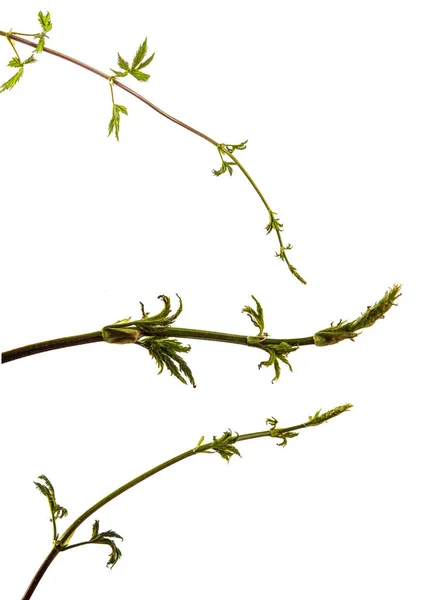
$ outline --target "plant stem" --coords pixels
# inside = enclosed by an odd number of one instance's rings
[[[33,344],[7,351],[2,353],[2,363],[6,363],[15,360],[28,356],[52,350],[91,343],[103,341],[103,337],[101,332],[95,332],[91,333],[55,339]]]
[[[54,547],[48,555],[37,572],[21,600],[29,600],[49,566],[60,551],[66,550],[66,546],[78,528],[90,517],[101,508],[128,490],[152,476],[185,459],[204,453],[220,453],[219,448],[231,448],[239,442],[265,437],[286,438],[289,433],[312,426],[318,425],[348,410],[352,406],[348,404],[336,408],[321,415],[318,414],[301,424],[285,428],[277,428],[240,435],[229,432],[228,439],[223,436],[219,438],[214,437],[212,442],[196,446],[168,460],[138,476],[109,494],[92,506],[77,518],[58,539]],[[87,543],[83,542],[72,545],[71,549]]]
[[[223,146],[222,152],[230,157],[230,158],[238,167],[247,179],[254,189],[262,201],[271,219],[275,218],[275,213],[274,213],[255,182],[248,172],[243,166],[233,153],[228,150],[226,146]],[[297,272],[296,268],[292,265],[287,257],[286,250],[291,248],[285,248],[282,240],[280,228],[276,228],[275,231],[278,241],[280,249],[280,257],[287,265],[291,273],[300,281],[305,284],[308,282]]]
[[[32,355],[44,352],[75,346],[104,341],[102,331],[94,332],[44,341],[3,352],[2,355],[2,363],[6,363]],[[169,327],[164,330],[159,332],[159,337],[171,337],[187,339],[195,339],[228,343],[249,346],[254,346],[249,341],[257,339],[250,336],[195,329]],[[263,346],[269,344],[287,343],[292,346],[299,346],[314,345],[314,340],[313,336],[308,337],[277,339],[268,337],[260,342]],[[113,324],[112,328],[124,328],[128,324]]]
[[[236,164],[256,192],[263,203],[270,217],[270,223],[276,222],[275,214],[271,208],[256,184],[247,171],[228,148],[226,144],[220,144],[212,138],[198,130],[168,114],[141,95],[129,87],[120,82],[116,76],[111,76],[85,63],[67,55],[47,47],[43,47],[43,52],[47,53],[65,60],[83,68],[107,80],[110,84],[113,106],[114,104],[114,96],[112,86],[115,85],[138,99],[167,119],[200,137],[204,139],[216,147],[222,160],[223,160],[223,153],[230,157],[232,161]],[[275,229],[279,245],[279,256],[286,264],[291,273],[302,283],[306,284],[305,280],[298,272],[296,268],[292,266],[287,257],[286,252],[291,246],[284,247],[281,236],[281,226],[276,226]],[[29,46],[33,48],[37,48],[37,44],[20,36],[15,33],[0,31],[0,36],[5,36],[13,47],[16,54],[17,52],[13,45],[13,40]],[[118,140],[117,132],[116,136]]]
[[[32,596],[40,581],[50,565],[57,556],[60,551],[57,547],[53,547],[53,548],[47,556],[39,568],[29,585],[27,589],[22,598],[22,600],[27,600],[32,597]]]
[[[114,79],[114,85],[124,90],[135,97],[166,118],[178,125],[201,137],[217,147],[218,143],[208,136],[196,129],[168,114],[141,95],[116,79]],[[108,81],[111,76],[85,63],[74,58],[45,46],[43,52],[65,60],[83,68],[107,80]],[[0,35],[29,46],[33,48],[37,48],[37,44],[29,40],[27,40],[15,34],[9,34],[6,32],[0,30]]]

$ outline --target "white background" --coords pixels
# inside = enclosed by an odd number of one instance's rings
[[[275,257],[275,237],[263,235],[268,218],[260,201],[241,174],[214,178],[210,169],[220,167],[217,152],[210,144],[168,121],[119,89],[115,101],[128,106],[129,117],[122,117],[120,144],[106,136],[111,110],[108,82],[46,53],[30,66],[14,90],[1,95],[2,297],[1,350],[42,340],[92,331],[123,317],[139,317],[139,299],[152,313],[161,309],[157,296],[181,294],[185,307],[177,325],[254,335],[255,329],[240,309],[256,295],[266,311],[266,330],[274,337],[307,336],[341,318],[353,319],[395,282],[404,284],[399,306],[356,341],[327,348],[306,347],[291,356],[294,374],[284,369],[279,383],[271,385],[272,371],[256,369],[263,356],[255,349],[194,341],[188,360],[199,386],[185,387],[167,373],[157,377],[156,365],[143,349],[97,344],[42,354],[2,366],[2,556],[1,598],[19,598],[50,548],[48,506],[31,481],[44,472],[55,485],[57,498],[71,513],[60,530],[104,495],[140,473],[193,446],[203,433],[208,440],[229,428],[242,433],[265,428],[265,418],[274,414],[284,426],[300,423],[317,410],[352,402],[353,410],[326,425],[303,432],[283,449],[268,439],[245,442],[228,466],[217,456],[202,455],[166,470],[99,511],[101,529],[114,529],[124,537],[122,559],[112,571],[106,570],[107,547],[88,546],[60,555],[48,571],[33,598],[211,599],[219,596],[263,597],[298,599],[419,598],[419,456],[419,287],[420,111],[418,2],[304,2],[234,1],[129,3],[50,0],[45,7],[31,2],[1,3],[0,30],[38,31],[37,11],[50,9],[54,26],[48,45],[106,71],[115,64],[117,50],[129,61],[146,35],[155,54],[149,83],[126,82],[161,108],[224,143],[237,143],[249,138],[248,150],[239,155],[285,226],[284,240],[295,245],[289,256],[309,283],[303,287]],[[1,80],[11,77],[11,49],[3,37],[0,42]],[[90,537],[90,521],[78,533],[79,541]],[[29,50],[17,45],[24,58]]]

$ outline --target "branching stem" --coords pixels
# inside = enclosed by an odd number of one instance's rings
[[[238,442],[265,437],[281,438],[285,441],[289,437],[293,437],[290,433],[312,426],[316,426],[348,410],[352,406],[348,404],[319,415],[320,411],[301,424],[285,428],[272,427],[271,429],[239,435],[228,431],[219,438],[214,437],[212,442],[202,444],[202,437],[198,445],[168,460],[138,476],[115,490],[103,498],[78,517],[57,540],[54,546],[38,570],[21,600],[29,600],[46,571],[59,552],[85,545],[90,542],[83,542],[74,544],[70,547],[68,543],[78,528],[89,518],[101,508],[130,489],[152,476],[185,459],[204,453],[217,453],[227,460],[235,453],[239,454],[235,447]]]
[[[114,81],[114,85],[122,89],[135,97],[166,118],[178,125],[201,137],[216,146],[218,146],[218,142],[196,129],[168,114],[141,95],[116,79]],[[67,55],[45,46],[43,49],[44,52],[65,60],[85,69],[109,81],[110,75],[99,70],[85,63]],[[0,36],[8,37],[7,39],[16,41],[22,43],[36,49],[37,44],[29,40],[26,40],[15,33],[11,34],[0,30]]]
[[[258,187],[247,171],[233,154],[235,148],[239,148],[239,146],[231,146],[227,144],[221,144],[212,138],[198,130],[168,114],[141,95],[121,82],[117,76],[111,76],[85,63],[67,55],[47,47],[43,45],[43,52],[65,60],[83,68],[107,80],[110,84],[113,107],[115,105],[113,87],[115,85],[138,99],[167,119],[200,137],[206,140],[217,148],[224,166],[223,154],[227,155],[233,161],[229,164],[234,164],[238,167],[249,182],[263,203],[269,215],[269,224],[266,228],[268,233],[275,230],[279,246],[279,251],[277,254],[286,264],[291,273],[300,281],[305,284],[305,280],[291,264],[287,256],[287,250],[291,249],[290,245],[284,246],[281,236],[282,227],[276,218],[276,214],[271,208]],[[37,44],[13,32],[6,33],[0,30],[0,36],[5,36],[12,45],[17,56],[17,53],[12,40],[16,41],[36,49]],[[119,139],[118,134],[118,126],[115,130],[116,139]],[[232,169],[229,165],[229,171],[232,175]],[[213,174],[220,174],[215,169]]]
[[[6,363],[29,356],[40,353],[69,347],[104,341],[103,335],[101,331],[96,331],[90,333],[54,339],[41,342],[6,351],[2,353],[2,363]],[[252,346],[251,341],[256,339],[251,336],[242,335],[196,329],[170,327],[165,330],[165,333],[160,332],[160,337],[171,337],[187,339],[195,339],[222,342],[236,344],[246,346]],[[287,343],[292,346],[297,346],[314,345],[313,335],[308,337],[277,339],[268,337],[260,342],[262,345],[277,344],[282,342]],[[112,324],[113,329],[124,328],[125,324]]]

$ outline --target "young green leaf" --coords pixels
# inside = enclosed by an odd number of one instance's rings
[[[120,122],[120,113],[127,115],[128,113],[126,106],[115,104],[114,102],[112,112],[112,116],[108,128],[108,136],[110,136],[113,131],[117,140],[119,140]]]
[[[18,82],[21,78],[23,74],[24,70],[21,66],[16,73],[7,81],[1,85],[0,92],[1,93],[7,90],[11,90]]]
[[[141,68],[141,64],[147,53],[147,38],[145,38],[145,40],[140,45],[133,59],[131,67],[131,70],[135,70]],[[152,60],[150,58],[149,62]]]
[[[259,336],[264,336],[268,335],[264,333],[264,316],[263,309],[261,305],[258,301],[255,296],[251,295],[256,304],[256,309],[249,306],[245,306],[242,310],[242,312],[246,313],[252,321],[253,325],[259,329]]]
[[[233,435],[231,430],[228,430],[220,437],[213,436],[213,440],[211,449],[215,452],[219,454],[222,458],[228,462],[233,455],[237,455],[241,458],[241,455],[237,448],[234,445],[238,438],[238,434]]]
[[[62,518],[68,516],[68,510],[61,506],[56,502],[55,491],[53,486],[49,479],[45,475],[41,475],[37,478],[44,481],[44,484],[37,482],[33,482],[37,488],[47,499],[49,504],[52,517],[52,521],[56,519]]]
[[[23,65],[20,59],[16,56],[14,56],[9,62],[7,66],[11,67],[18,68],[22,67]]]
[[[124,71],[129,71],[130,67],[129,68],[129,63],[121,57],[121,56],[118,52],[118,57],[117,62],[119,67]]]
[[[378,319],[383,319],[385,315],[395,303],[400,296],[401,285],[395,284],[386,292],[382,299],[372,306],[368,306],[366,311],[353,321],[349,322],[341,319],[335,326],[332,322],[330,327],[318,332],[313,336],[314,342],[316,346],[325,346],[335,344],[346,339],[353,341],[359,335],[358,331],[365,328],[371,327]]]
[[[40,11],[39,10],[38,16],[38,20],[41,26],[44,33],[51,31],[53,25],[52,24],[50,14],[48,11],[45,15]]]
[[[288,439],[291,439],[298,436],[300,434],[296,432],[283,432],[279,430],[275,429],[271,429],[269,434],[273,437],[281,438],[282,439],[281,443],[276,444],[281,447],[286,447],[287,445]]]
[[[137,70],[129,71],[131,72],[129,73],[139,81],[144,82],[148,81],[150,77],[150,75],[149,75]]]
[[[27,59],[23,61],[22,65],[31,64],[37,62],[37,61],[33,55],[30,55]]]
[[[191,346],[183,346],[178,340],[166,338],[147,337],[135,343],[144,348],[147,349],[152,358],[157,362],[159,370],[158,374],[162,373],[165,367],[182,383],[187,384],[186,377],[193,387],[197,387],[191,370],[180,354],[190,352]]]
[[[150,64],[154,58],[155,54],[154,52],[150,57],[136,67],[136,69],[131,69],[134,70],[139,70],[144,68]]]
[[[248,142],[248,140],[247,140],[243,142],[242,143],[230,145],[228,144],[224,144],[223,147],[224,147],[231,153],[232,153],[236,150],[242,150],[246,149],[247,146],[246,145]]]
[[[230,176],[232,176],[233,172],[232,166],[236,164],[233,162],[225,161],[221,156],[221,160],[222,164],[220,169],[219,170],[213,169],[212,172],[217,177],[225,173],[225,172],[229,172]]]
[[[92,536],[88,543],[98,544],[102,544],[107,545],[111,548],[111,552],[107,563],[107,567],[112,568],[117,562],[121,558],[122,554],[120,550],[117,546],[113,538],[117,538],[123,540],[122,536],[111,530],[99,533],[99,521],[95,519],[92,529]]]
[[[349,404],[342,405],[330,410],[325,412],[326,413],[322,413],[320,408],[313,416],[309,416],[305,426],[317,426],[349,410],[354,405],[347,403]]]

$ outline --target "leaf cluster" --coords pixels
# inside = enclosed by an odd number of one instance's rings
[[[234,444],[235,444],[238,438],[238,434],[233,434],[230,429],[225,432],[218,438],[217,436],[213,436],[213,440],[211,444],[211,449],[215,452],[219,454],[222,458],[228,462],[233,455],[237,455],[241,457],[240,453]]]
[[[153,53],[148,59],[146,56],[148,51],[147,38],[140,44],[140,45],[130,65],[118,52],[117,56],[117,60],[119,71],[112,69],[111,70],[114,74],[114,78],[126,77],[127,75],[131,75],[139,81],[145,82],[149,80],[150,75],[141,71],[151,63],[156,53]]]
[[[313,416],[309,416],[307,421],[305,424],[306,427],[311,426],[317,426],[351,409],[353,405],[348,403],[349,404],[342,405],[335,408],[322,413],[320,408]]]
[[[187,379],[195,388],[196,386],[192,372],[181,354],[190,352],[191,346],[184,345],[177,340],[165,337],[169,328],[181,313],[183,308],[182,300],[177,294],[179,305],[176,311],[172,312],[170,297],[163,295],[158,296],[164,305],[161,311],[151,316],[145,309],[144,304],[140,302],[142,316],[140,320],[132,321],[126,318],[102,329],[103,340],[112,343],[134,343],[146,349],[158,365],[160,375],[165,368],[181,382],[187,385]]]
[[[113,568],[120,558],[121,558],[122,554],[116,543],[113,538],[117,538],[123,540],[122,536],[121,536],[114,531],[110,530],[103,532],[99,532],[99,520],[95,520],[92,529],[92,535],[88,543],[108,545],[111,549],[111,551],[107,565],[110,569]]]
[[[34,483],[37,488],[47,499],[49,504],[51,515],[50,521],[54,523],[56,519],[62,518],[68,516],[68,510],[58,504],[56,500],[54,487],[48,478],[44,475],[41,475],[37,478],[45,482],[41,483],[36,481]],[[57,534],[56,537],[57,540]]]
[[[271,429],[269,431],[271,437],[281,438],[283,440],[277,446],[286,447],[287,445],[288,439],[291,439],[300,435],[296,432],[292,431],[284,431],[277,427],[278,421],[275,417],[271,417],[266,419],[266,424],[271,425]]]
[[[264,314],[262,306],[255,296],[252,296],[257,308],[246,306],[241,310],[248,315],[252,322],[259,330],[259,336],[248,336],[247,341],[248,345],[260,348],[269,354],[269,358],[258,365],[259,369],[263,366],[268,367],[273,366],[275,373],[272,383],[279,379],[281,372],[280,361],[287,365],[292,372],[292,368],[287,357],[289,353],[297,350],[298,346],[292,346],[286,342],[271,343],[268,339],[268,334],[264,332]]]
[[[113,102],[112,109],[112,116],[109,123],[108,128],[108,137],[114,132],[115,137],[119,142],[120,122],[120,114],[128,115],[128,111],[126,107],[122,105]]]
[[[38,14],[38,20],[40,24],[42,29],[41,33],[35,35],[34,38],[39,40],[38,44],[35,50],[36,53],[39,53],[43,51],[45,44],[45,38],[49,38],[47,34],[52,28],[52,24],[50,14],[48,11],[45,15],[40,11]]]
[[[382,299],[372,306],[368,306],[366,310],[356,319],[350,322],[341,320],[335,325],[332,322],[330,327],[316,333],[313,337],[316,346],[323,346],[335,344],[346,339],[353,341],[359,335],[358,331],[365,328],[370,327],[378,320],[383,318],[386,313],[395,303],[400,296],[401,285],[395,284],[386,292]]]
[[[228,172],[231,177],[233,173],[233,169],[232,167],[236,165],[236,162],[230,161],[225,160],[224,155],[231,154],[236,150],[242,150],[246,149],[246,145],[248,141],[248,140],[239,144],[227,145],[229,144],[220,144],[217,146],[218,150],[221,160],[221,166],[219,170],[213,169],[212,172],[215,176],[219,176],[227,172]]]
[[[49,11],[45,15],[40,11],[38,14],[38,20],[42,29],[41,33],[33,35],[33,37],[39,40],[36,48],[32,54],[26,59],[22,61],[16,49],[13,40],[8,36],[13,35],[13,31],[10,31],[8,35],[6,36],[13,49],[15,55],[9,62],[7,66],[17,69],[17,72],[8,80],[0,86],[0,93],[10,90],[19,82],[23,75],[25,65],[31,64],[37,62],[33,54],[42,52],[45,44],[45,38],[48,37],[47,34],[52,28],[52,24]]]

